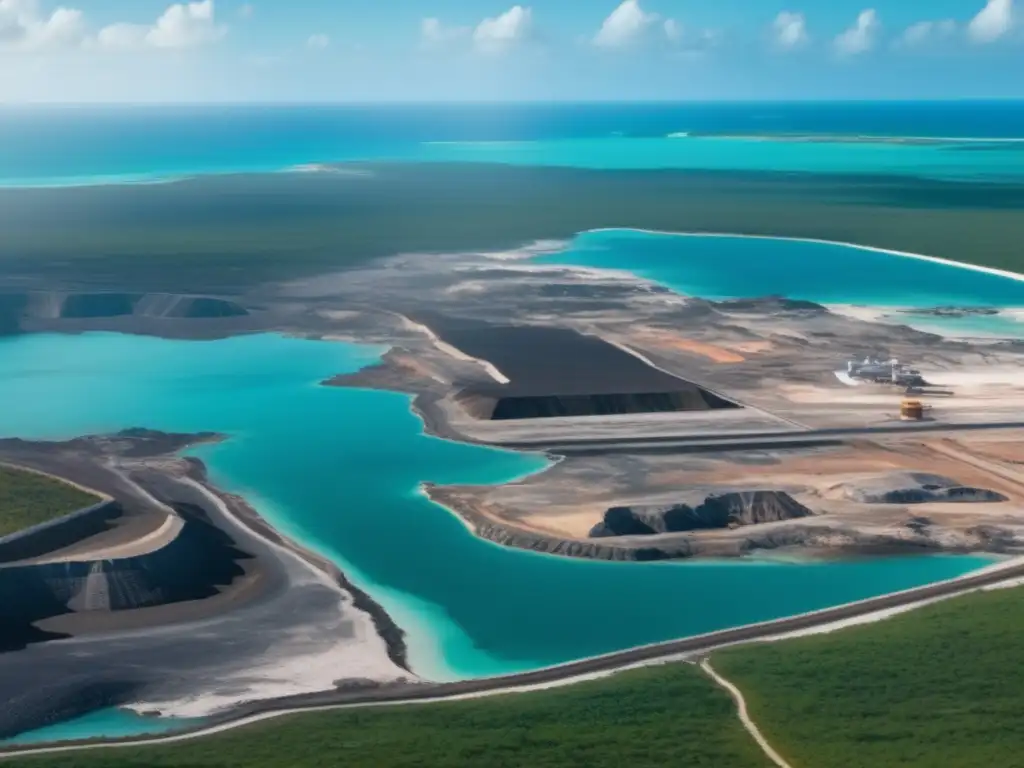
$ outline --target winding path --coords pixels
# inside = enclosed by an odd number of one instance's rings
[[[716,683],[730,693],[737,705],[739,719],[743,726],[757,743],[768,758],[779,768],[793,768],[774,749],[767,741],[749,715],[745,700],[740,690],[725,678],[719,675],[712,667],[709,659],[705,658],[700,665],[701,669]]]

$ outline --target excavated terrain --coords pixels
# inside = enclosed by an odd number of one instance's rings
[[[757,490],[719,493],[708,496],[693,505],[682,503],[666,506],[651,505],[617,506],[605,511],[604,519],[589,532],[591,538],[637,535],[650,535],[691,531],[726,529],[811,517],[813,512],[796,501],[786,492]]]

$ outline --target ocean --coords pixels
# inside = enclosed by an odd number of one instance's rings
[[[488,162],[615,169],[656,168],[910,175],[932,178],[1021,180],[1024,176],[1024,107],[1024,102],[850,103],[564,104],[476,105],[109,107],[0,107],[0,184],[9,186],[83,184],[156,181],[209,173],[276,172],[325,163],[361,161]],[[903,136],[930,141],[893,142]]]

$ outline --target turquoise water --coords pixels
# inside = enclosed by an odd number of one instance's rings
[[[850,174],[888,174],[952,180],[1021,180],[1024,176],[1024,146],[1011,143],[975,152],[962,142],[917,144],[895,143],[891,141],[868,142],[832,141],[780,141],[767,138],[683,137],[634,138],[613,136],[604,138],[490,142],[486,141],[448,142],[422,145],[412,159],[436,162],[481,162],[533,166],[553,166],[598,169],[654,169],[669,168],[714,171],[760,171]]]
[[[631,230],[610,230],[583,233],[575,238],[566,251],[536,257],[538,263],[564,264],[624,270],[664,285],[680,293],[712,299],[745,298],[776,295],[828,304],[856,304],[885,307],[916,307],[963,306],[1024,307],[1024,282],[964,267],[902,257],[852,246],[799,241],[650,233]]]
[[[1022,180],[1024,170],[1024,102],[718,103],[667,103],[296,106],[38,107],[0,108],[0,186],[91,184],[158,180],[199,174],[278,171],[305,164],[371,160],[431,162],[478,162],[613,169],[683,168],[687,169],[907,175],[946,179]],[[926,144],[843,141],[842,137],[868,135],[878,137],[919,136],[991,139],[987,142],[953,140]],[[737,137],[789,138],[784,141]],[[791,140],[795,134],[815,140]]]
[[[336,373],[353,371],[378,358],[380,348],[263,335],[208,342],[188,342],[109,334],[80,336],[34,335],[0,339],[0,400],[20,406],[0,411],[0,434],[34,438],[60,438],[137,426],[176,431],[215,430],[231,434],[231,440],[194,451],[209,463],[216,483],[247,495],[276,526],[331,557],[386,608],[409,633],[412,663],[419,672],[440,679],[479,676],[527,669],[638,645],[812,610],[960,575],[991,562],[983,557],[892,558],[808,564],[749,562],[625,564],[570,560],[503,548],[476,538],[455,516],[425,499],[418,491],[421,482],[496,483],[543,468],[545,459],[424,437],[405,395],[321,387],[317,382]]]
[[[293,170],[309,164],[359,162],[482,163],[538,167],[561,167],[597,170],[639,170],[672,169],[700,171],[771,172],[910,176],[936,180],[1021,182],[1024,178],[1024,140],[974,150],[972,144],[959,142],[919,144],[855,142],[840,140],[787,141],[734,137],[675,137],[641,138],[614,136],[598,138],[509,141],[451,141],[385,144],[363,143],[313,152],[300,141],[273,154],[238,159],[233,165],[224,161],[170,160],[150,167],[140,158],[137,166],[115,173],[98,171],[76,175],[0,176],[0,187],[69,186],[104,184],[153,183],[209,174],[268,173]]]
[[[112,708],[93,712],[77,718],[21,734],[13,738],[0,740],[0,745],[5,746],[29,745],[94,738],[119,738],[168,733],[188,727],[199,721],[186,719],[143,717],[128,710]]]
[[[1018,309],[992,315],[965,315],[961,317],[939,316],[909,312],[896,312],[884,315],[880,318],[883,322],[910,326],[917,329],[953,338],[974,340],[980,342],[987,340],[1014,339],[1024,339],[1024,318]]]

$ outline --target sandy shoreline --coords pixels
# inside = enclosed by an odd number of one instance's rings
[[[411,672],[408,663],[408,652],[404,632],[369,594],[352,584],[339,567],[330,560],[301,545],[278,531],[241,496],[220,490],[209,481],[205,465],[199,459],[189,458],[190,470],[188,480],[207,494],[225,514],[260,538],[300,558],[326,577],[329,584],[339,587],[352,595],[354,607],[369,616],[380,637],[386,643],[388,656],[396,666]]]

